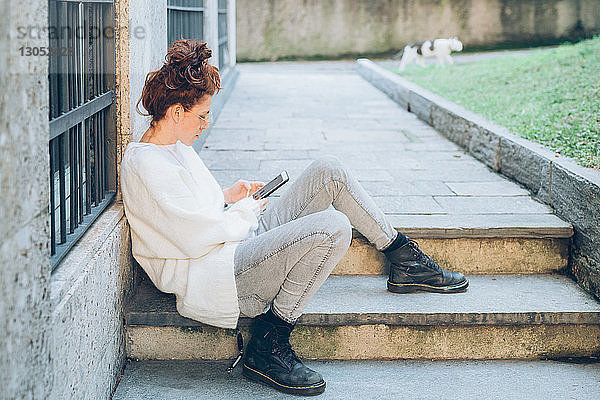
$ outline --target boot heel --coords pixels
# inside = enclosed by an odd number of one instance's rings
[[[412,293],[418,291],[418,289],[413,285],[394,284],[388,280],[387,283],[387,287],[388,291],[396,293]]]

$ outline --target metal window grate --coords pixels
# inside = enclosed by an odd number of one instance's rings
[[[204,40],[204,27],[205,9],[203,0],[167,0],[167,15],[168,45],[181,38],[192,39],[200,41]],[[218,0],[218,20],[217,27],[219,56],[217,61],[219,69],[223,72],[229,66],[230,60],[228,45],[227,30],[227,0]]]
[[[204,7],[203,0],[167,0],[167,17],[168,45],[181,38],[198,40],[199,41],[203,40],[204,18]]]
[[[114,109],[115,61],[114,26],[114,9],[112,0],[49,0],[49,86],[50,108],[49,112],[50,194],[51,264],[53,270],[95,219],[114,197],[116,190],[116,125]]]

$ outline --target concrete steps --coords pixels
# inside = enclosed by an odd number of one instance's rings
[[[307,361],[306,365],[322,373],[327,383],[327,389],[318,399],[421,399],[425,400],[452,399],[577,399],[584,400],[597,398],[600,381],[600,364],[547,361],[526,361],[510,360],[476,361],[377,360],[373,361]],[[152,399],[171,400],[266,399],[297,398],[274,390],[269,387],[244,379],[239,368],[231,374],[225,373],[226,363],[188,360],[170,361],[146,361],[129,363],[112,400],[141,400]]]
[[[469,275],[470,285],[468,292],[450,295],[427,293],[400,295],[386,292],[386,276],[330,276],[309,304],[292,335],[292,342],[299,356],[310,359],[486,359],[568,357],[588,357],[600,354],[600,304],[568,278],[560,275],[545,274],[541,275]],[[233,331],[207,326],[181,316],[176,312],[174,296],[159,292],[147,280],[138,286],[135,299],[126,312],[127,336],[127,356],[137,359],[225,359],[235,357],[236,347]],[[244,334],[248,335],[248,319],[242,319],[240,325]]]
[[[319,398],[569,398],[593,398],[593,383],[598,384],[598,366],[545,362],[538,359],[573,357],[593,358],[600,354],[600,304],[564,275],[573,228],[552,214],[552,209],[534,200],[527,191],[479,163],[414,116],[406,112],[351,71],[317,74],[312,63],[299,75],[281,64],[245,65],[236,89],[199,154],[223,188],[242,178],[267,181],[286,168],[290,175],[290,185],[314,159],[326,154],[338,155],[398,230],[417,240],[422,250],[447,268],[468,274],[471,283],[468,292],[450,295],[423,293],[402,295],[386,292],[386,259],[355,230],[351,247],[308,306],[290,338],[298,354],[327,378],[328,390]],[[127,354],[134,362],[130,363],[113,399],[160,398],[280,398],[286,396],[271,389],[236,379],[239,369],[228,377],[220,360],[231,359],[237,354],[235,332],[204,325],[177,314],[174,296],[159,292],[142,272],[135,295],[126,310]],[[247,339],[249,319],[240,319],[241,331]],[[499,361],[513,358],[529,361]]]
[[[444,215],[390,216],[398,229],[418,239],[421,248],[445,266],[469,274],[471,285],[466,293],[447,295],[424,293],[399,295],[386,292],[386,259],[356,230],[349,250],[307,308],[292,336],[292,341],[300,356],[309,359],[486,359],[560,357],[572,356],[587,357],[600,353],[600,305],[568,278],[555,274],[566,266],[572,228],[550,213],[524,216],[499,215],[495,219],[460,217]],[[137,359],[193,359],[216,360],[231,358],[237,353],[233,331],[207,326],[179,315],[176,310],[174,295],[160,293],[143,273],[145,279],[139,280],[136,294],[126,312],[127,338],[127,356]],[[248,318],[240,321],[244,336],[248,336]]]

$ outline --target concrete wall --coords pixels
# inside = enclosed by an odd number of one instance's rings
[[[48,65],[46,57],[21,56],[18,49],[22,46],[48,46],[47,37],[31,34],[19,40],[17,26],[36,25],[43,26],[47,24],[47,2],[9,1],[1,0],[0,5],[0,121],[0,236],[0,347],[0,399],[46,399],[52,383],[52,373],[50,361],[50,329],[49,282],[50,278],[48,205],[49,201],[48,180],[49,173],[48,136]]]
[[[51,348],[54,378],[50,399],[61,400],[74,399],[109,399],[125,362],[125,333],[123,323],[123,309],[124,303],[132,288],[132,263],[129,226],[124,216],[122,203],[116,202],[101,215],[69,253],[52,276],[52,322],[52,339]]]
[[[458,36],[467,49],[471,46],[493,46],[509,42],[518,43],[552,42],[560,38],[587,36],[600,31],[600,1],[596,0],[359,0],[271,0],[258,2],[254,0],[237,0],[237,61],[258,60],[274,60],[287,57],[336,57],[344,55],[362,56],[389,53],[399,50],[409,42],[434,38]]]
[[[135,106],[141,95],[147,73],[161,67],[167,50],[167,21],[166,0],[129,0],[129,19],[130,29],[132,33],[129,44],[130,118],[131,140],[138,141],[149,126],[150,118],[142,116],[135,111]],[[144,31],[143,35],[136,35],[136,30],[139,34]],[[144,111],[140,102],[140,110]]]

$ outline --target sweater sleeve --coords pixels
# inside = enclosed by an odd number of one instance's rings
[[[136,166],[129,171],[126,184],[130,189],[135,188],[136,192],[126,196],[126,192],[131,192],[124,188],[124,201],[129,200],[128,209],[134,216],[130,220],[131,227],[142,240],[156,242],[159,236],[164,243],[146,243],[146,247],[166,258],[178,258],[182,256],[190,258],[202,257],[217,246],[226,242],[243,240],[258,227],[258,217],[260,210],[259,202],[250,197],[242,199],[224,211],[221,205],[213,204],[214,194],[209,192],[216,189],[208,184],[200,188],[206,190],[206,201],[200,200],[192,192],[185,180],[187,171],[182,168],[162,168],[159,174],[155,168],[153,173],[149,171],[144,175]],[[182,255],[170,254],[173,248],[177,248]]]

